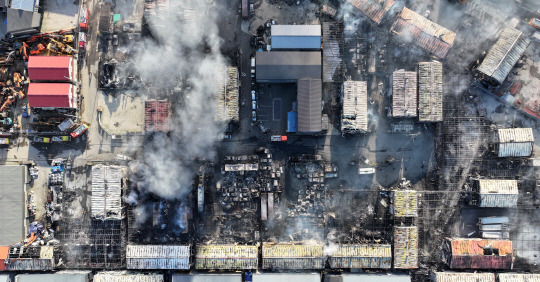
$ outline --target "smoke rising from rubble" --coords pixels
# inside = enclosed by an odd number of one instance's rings
[[[214,120],[213,108],[209,102],[214,101],[215,89],[215,82],[218,76],[223,76],[221,68],[227,65],[220,51],[221,40],[218,35],[216,8],[209,10],[209,1],[190,1],[190,6],[184,3],[148,17],[149,26],[155,40],[147,40],[143,42],[136,60],[136,71],[146,85],[162,89],[172,89],[184,83],[179,101],[168,95],[172,106],[171,123],[171,131],[169,135],[155,135],[139,157],[140,161],[131,167],[140,175],[136,185],[166,199],[180,199],[190,192],[193,178],[197,170],[196,159],[212,159],[215,155],[214,147],[225,125]],[[185,85],[188,78],[191,86]]]

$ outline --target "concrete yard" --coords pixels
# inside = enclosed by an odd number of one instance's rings
[[[79,5],[79,0],[72,1],[70,0],[48,0],[44,2],[44,11],[43,15],[41,31],[44,32],[57,31],[59,30],[76,28],[78,23]],[[88,11],[91,13],[93,11]]]

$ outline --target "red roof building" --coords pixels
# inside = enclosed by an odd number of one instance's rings
[[[28,89],[28,95],[29,106],[33,108],[77,108],[77,87],[69,83],[30,83]]]
[[[512,269],[513,263],[513,249],[512,242],[508,240],[469,239],[459,238],[447,238],[443,244],[443,250],[446,261],[451,269]]]
[[[72,56],[30,56],[28,62],[28,75],[31,81],[74,81],[78,81],[77,76],[77,62]]]

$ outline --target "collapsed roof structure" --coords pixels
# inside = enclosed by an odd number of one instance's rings
[[[522,55],[523,55],[531,41],[523,32],[511,27],[507,27],[500,33],[499,38],[489,51],[481,64],[477,70],[484,75],[486,80],[496,85],[502,84],[514,66]]]
[[[424,122],[439,122],[443,120],[443,72],[442,63],[437,61],[433,61],[429,62],[423,62],[419,63],[418,78],[418,113],[419,121]]]
[[[271,25],[271,37],[272,49],[278,50],[279,49],[304,50],[312,50],[321,48],[321,25]]]
[[[237,245],[199,245],[197,249],[195,257],[195,269],[227,269],[231,270],[236,269],[256,269],[258,264],[258,250],[257,246]]]
[[[336,251],[330,254],[329,261],[331,268],[359,268],[363,269],[366,268],[387,269],[391,268],[392,260],[392,256],[391,245],[381,244],[350,244],[348,245],[338,245]]]
[[[164,100],[146,100],[145,103],[145,132],[166,132],[170,130],[170,124],[169,120],[170,114],[170,106],[168,101]]]
[[[455,269],[512,269],[513,263],[513,249],[512,242],[508,240],[494,240],[480,239],[458,238],[447,238],[443,243],[443,256],[450,268]]]
[[[532,128],[510,128],[506,129],[498,129],[496,136],[496,144],[495,144],[498,156],[499,157],[527,157],[532,155],[534,142],[534,136]]]
[[[190,246],[157,245],[127,245],[126,256],[126,262],[128,270],[129,269],[190,269]]]
[[[343,84],[343,105],[341,120],[341,129],[342,133],[364,133],[368,131],[367,87],[367,82],[363,81],[345,81]]]
[[[303,78],[298,80],[297,98],[298,102],[298,133],[317,133],[322,131],[322,79]]]
[[[417,73],[411,71],[399,70],[394,72],[393,71],[392,80],[393,84],[392,91],[392,113],[393,117],[417,117]]]
[[[27,247],[21,246],[9,246],[4,247],[0,247],[0,271],[49,271],[55,269],[54,246],[47,246],[35,247],[31,246]]]
[[[395,2],[394,0],[346,0],[351,4],[369,18],[376,23],[380,24],[385,14],[391,9]]]
[[[323,245],[305,245],[283,244],[264,243],[262,249],[262,258],[263,262],[262,269],[323,269],[325,260],[323,251],[324,247]]]
[[[418,228],[415,226],[401,226],[394,228],[394,268],[399,269],[413,269],[418,267]]]
[[[488,179],[478,179],[476,183],[474,191],[478,194],[478,207],[506,207],[508,208],[513,207],[517,207],[519,193],[518,188],[518,180],[504,180],[496,179],[498,180]]]
[[[341,57],[344,52],[344,27],[343,22],[328,22],[324,21],[322,26],[323,30],[323,62],[322,66],[323,78],[323,82],[334,82],[343,80],[343,61]]]
[[[215,82],[216,92],[216,110],[215,114],[216,120],[227,122],[232,121],[239,122],[239,86],[238,81],[239,75],[237,67],[229,67],[223,71],[223,75],[218,77]]]
[[[432,275],[432,281],[435,282],[495,282],[495,273],[472,273],[440,272],[434,272]]]
[[[122,180],[124,176],[124,168],[119,166],[114,166],[96,165],[92,167],[92,186],[91,207],[92,217],[99,219],[123,219],[122,204]]]
[[[393,190],[392,193],[393,209],[393,213],[395,217],[418,217],[418,193],[413,190]]]
[[[409,9],[404,7],[398,16],[391,28],[391,31],[395,33],[411,39],[413,43],[442,59],[446,56],[448,52],[453,45],[456,37],[455,33],[433,22]]]

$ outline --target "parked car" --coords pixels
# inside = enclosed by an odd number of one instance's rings
[[[0,145],[9,145],[9,138],[0,138]]]
[[[252,110],[257,110],[258,108],[257,102],[256,101],[252,101]]]
[[[56,136],[52,137],[52,142],[68,142],[72,140],[71,136]]]
[[[47,137],[39,137],[37,136],[33,138],[33,142],[38,143],[50,143],[52,142],[51,138]]]
[[[71,137],[76,138],[81,135],[88,130],[89,126],[89,125],[83,123],[78,127],[71,133]]]
[[[256,122],[256,111],[252,111],[252,121],[255,122]]]
[[[257,99],[255,90],[252,90],[251,93],[252,97],[252,101],[256,101]]]

